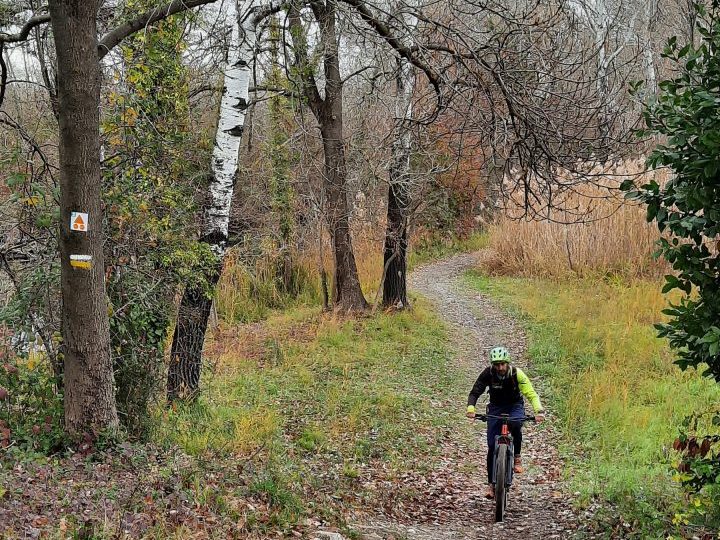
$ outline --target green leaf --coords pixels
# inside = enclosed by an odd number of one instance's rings
[[[622,191],[629,191],[635,187],[635,182],[631,179],[625,179],[620,185],[619,189]]]
[[[659,210],[659,204],[655,199],[648,204],[647,210],[646,219],[649,222],[653,221],[656,217]]]
[[[663,294],[667,293],[676,288],[679,287],[679,281],[677,277],[672,275],[666,275],[665,277],[666,283],[661,290]],[[664,310],[665,313],[670,310]]]
[[[25,174],[16,172],[17,173],[11,173],[6,179],[6,185],[11,188],[14,188],[25,183],[27,177]]]

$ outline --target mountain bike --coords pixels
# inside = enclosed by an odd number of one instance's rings
[[[497,416],[485,414],[476,414],[475,418],[485,422],[489,419],[501,419],[501,434],[495,437],[495,449],[493,457],[492,474],[492,482],[495,486],[495,522],[503,522],[507,505],[507,494],[512,482],[513,476],[514,454],[513,438],[510,432],[509,423],[514,422],[535,421],[535,416],[511,417],[507,414]]]

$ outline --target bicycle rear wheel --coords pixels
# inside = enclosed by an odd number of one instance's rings
[[[507,495],[506,488],[507,466],[508,461],[507,456],[508,448],[506,444],[499,444],[497,452],[495,466],[495,522],[502,522],[504,519],[504,515],[506,507],[506,501]]]

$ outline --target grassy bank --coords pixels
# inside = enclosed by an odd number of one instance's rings
[[[490,294],[525,319],[529,330],[529,354],[533,362],[533,372],[543,378],[551,405],[558,417],[565,439],[565,451],[572,467],[572,490],[580,493],[580,502],[587,505],[593,498],[609,502],[617,507],[619,514],[606,516],[611,527],[623,521],[630,524],[636,538],[663,538],[663,532],[674,529],[673,517],[681,508],[682,498],[678,485],[672,480],[670,448],[684,417],[720,400],[720,387],[692,371],[683,373],[677,369],[664,342],[656,338],[652,324],[658,320],[665,303],[657,282],[583,279],[559,281],[511,278],[488,278],[472,272],[466,279],[476,289]]]
[[[417,485],[404,479],[427,472],[442,458],[448,431],[472,428],[457,419],[461,411],[456,393],[467,386],[452,362],[453,355],[444,326],[423,301],[414,298],[412,311],[391,314],[379,313],[348,320],[308,307],[272,313],[263,323],[239,325],[221,324],[207,344],[201,394],[197,402],[156,409],[150,444],[98,445],[89,452],[77,451],[64,456],[22,459],[22,467],[0,467],[0,538],[25,538],[28,527],[47,538],[238,538],[311,538],[318,529],[342,530],[346,538],[359,538],[344,520],[353,511],[376,511],[404,504],[410,508],[418,494]]]
[[[229,537],[257,538],[308,536],[318,528],[340,528],[349,539],[358,537],[344,521],[349,511],[410,507],[419,495],[410,477],[428,472],[442,455],[448,430],[471,430],[463,421],[458,425],[457,389],[468,386],[450,361],[453,355],[444,325],[423,301],[413,297],[413,311],[389,314],[378,311],[351,320],[320,311],[319,270],[312,267],[312,258],[298,258],[293,277],[297,295],[280,290],[277,265],[272,258],[258,260],[253,268],[231,256],[216,295],[218,320],[206,340],[200,397],[195,403],[156,407],[151,420],[151,441],[141,444],[104,442],[89,452],[28,462],[23,469],[0,469],[0,502],[22,496],[22,505],[0,504],[0,537],[18,538],[29,524],[51,538],[92,534],[93,538],[114,538],[123,530],[128,536],[148,538]],[[426,244],[412,254],[411,266],[478,245],[478,236],[469,240]],[[368,297],[377,288],[382,267],[381,251],[364,251],[358,266]],[[60,481],[50,486],[32,483],[49,475]]]
[[[209,354],[216,362],[214,375],[209,375],[199,403],[163,414],[155,438],[166,446],[177,445],[193,456],[230,456],[243,467],[242,481],[222,495],[226,499],[256,500],[268,507],[256,512],[246,511],[244,521],[248,533],[273,529],[287,533],[303,519],[320,518],[335,524],[341,521],[339,507],[357,504],[366,496],[363,480],[367,480],[371,469],[391,476],[420,466],[429,466],[439,446],[436,440],[445,431],[437,427],[457,425],[457,407],[438,406],[458,387],[458,375],[448,363],[451,356],[444,327],[422,302],[416,301],[414,310],[393,315],[378,314],[358,320],[338,319],[308,307],[271,316],[264,325],[220,329]]]

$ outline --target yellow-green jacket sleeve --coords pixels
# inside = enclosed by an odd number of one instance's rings
[[[517,372],[517,378],[519,390],[525,398],[527,398],[536,413],[541,412],[543,408],[539,397],[526,374],[520,368],[515,368]]]

